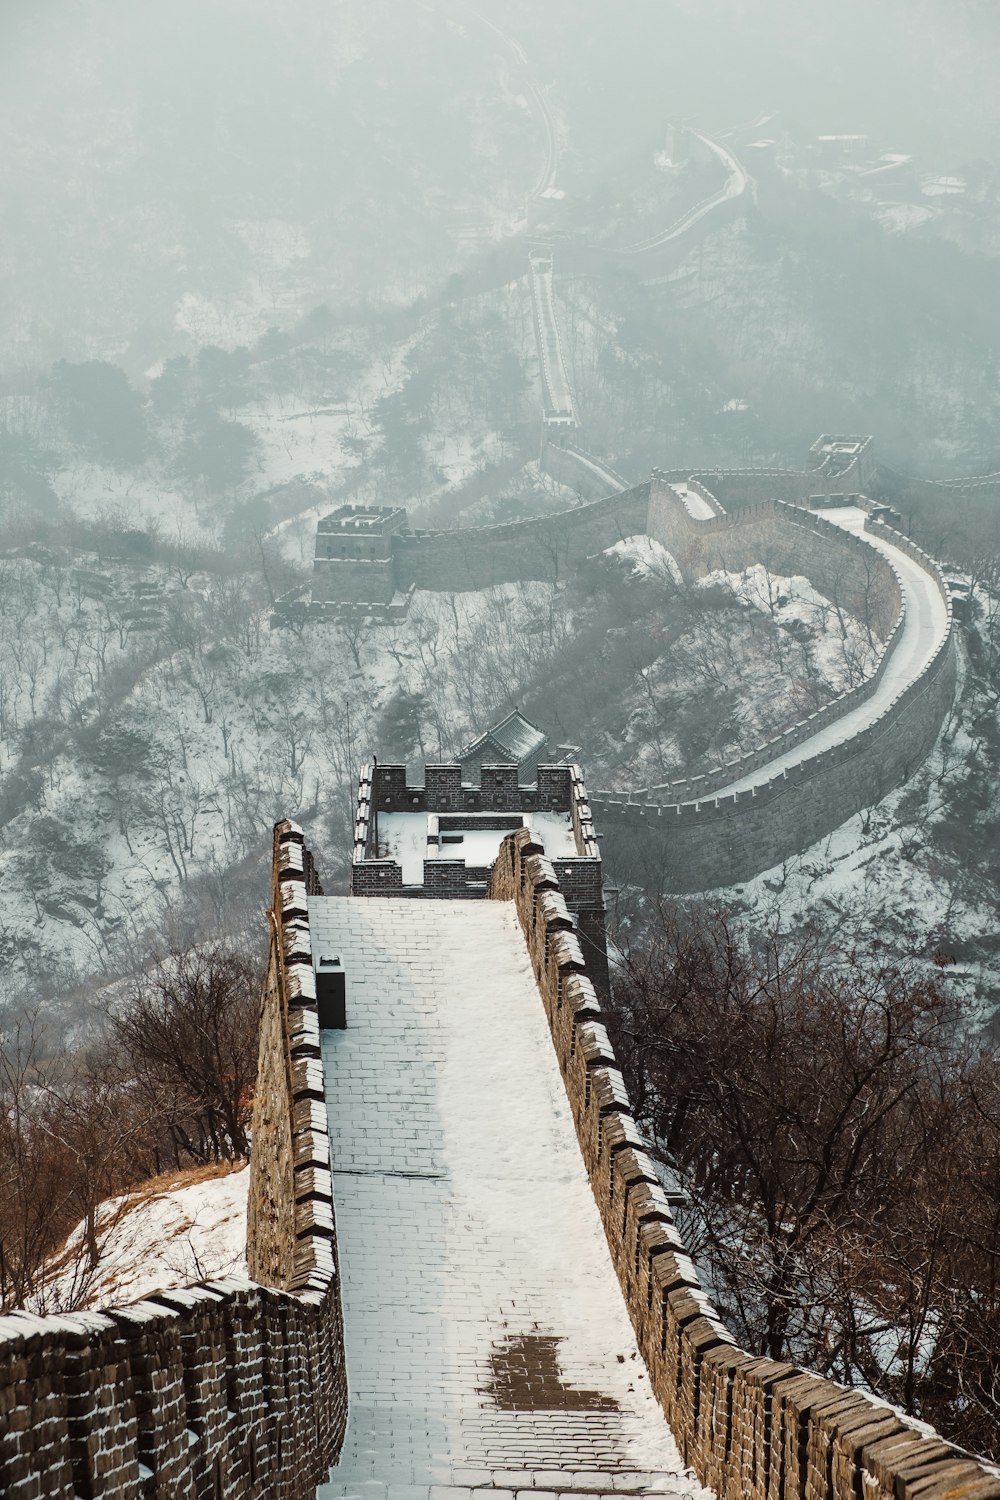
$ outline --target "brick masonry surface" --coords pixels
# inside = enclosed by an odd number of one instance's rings
[[[341,1462],[319,1494],[325,1500],[469,1499],[472,1491],[701,1494],[695,1478],[685,1470],[642,1365],[590,1190],[525,943],[511,902],[310,899],[310,925],[321,950],[339,952],[347,977],[347,1030],[323,1035],[345,1318],[351,1413]]]
[[[684,1459],[722,1500],[1000,1500],[1000,1478],[993,1469],[871,1398],[786,1364],[740,1352],[717,1315],[682,1244],[632,1112],[631,1103],[602,1019],[596,990],[580,961],[582,952],[565,924],[566,912],[552,865],[525,829],[506,839],[492,871],[491,898],[517,906],[593,1191],[651,1385],[669,1421]]]
[[[262,1284],[234,1277],[151,1295],[136,1304],[45,1319],[21,1312],[0,1319],[0,1496],[5,1500],[277,1500],[307,1500],[339,1451],[346,1419],[346,1387],[319,1036],[305,893],[319,885],[300,828],[285,822],[275,828],[270,959],[263,993],[248,1227],[248,1262]]]

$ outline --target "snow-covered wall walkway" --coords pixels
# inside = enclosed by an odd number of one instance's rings
[[[700,1495],[700,1487],[683,1463],[642,1364],[594,1203],[520,924],[510,902],[312,897],[308,916],[318,951],[339,954],[348,982],[348,1029],[324,1033],[323,1049],[343,1287],[350,1418],[342,1460],[319,1495],[328,1500],[371,1494],[406,1500],[433,1485],[440,1500],[468,1500],[469,1489],[503,1500],[522,1490]]]

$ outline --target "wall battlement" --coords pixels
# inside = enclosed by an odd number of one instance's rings
[[[277,825],[274,838],[270,955],[261,1008],[260,1054],[255,1098],[247,1249],[253,1280],[232,1277],[150,1295],[131,1305],[42,1319],[21,1311],[0,1319],[0,1494],[16,1500],[310,1500],[339,1452],[345,1428],[347,1399],[326,1111],[313,1105],[323,1077],[305,894],[320,887],[300,828],[288,822]]]
[[[447,818],[449,827],[475,829],[484,821],[498,831],[494,847],[498,848],[505,829],[515,828],[530,813],[567,814],[575,853],[553,850],[550,856],[574,919],[575,928],[603,993],[609,986],[602,862],[582,773],[578,765],[538,765],[534,784],[519,785],[517,765],[480,766],[478,785],[463,780],[461,765],[425,765],[423,785],[408,785],[405,766],[368,763],[361,769],[355,822],[351,893],[357,897],[486,898],[492,865],[438,857],[436,850],[423,859],[420,882],[406,881],[402,861],[386,854],[378,836],[378,814],[424,816],[436,835],[438,822]]]
[[[684,1246],[634,1116],[632,1104],[605,1026],[597,993],[565,920],[565,907],[554,868],[525,829],[507,838],[492,872],[490,897],[514,902],[525,937],[566,1088],[582,1152],[622,1290],[651,1383],[684,1458],[721,1500],[917,1500],[917,1496],[978,1500],[998,1500],[1000,1481],[986,1464],[914,1424],[873,1398],[790,1365],[741,1352],[719,1317]]]

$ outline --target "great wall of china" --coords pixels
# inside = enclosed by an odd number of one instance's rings
[[[300,829],[287,822],[275,828],[271,957],[264,991],[247,1246],[253,1281],[208,1282],[103,1311],[42,1318],[19,1312],[0,1320],[0,1490],[7,1500],[300,1500],[373,1494],[392,1500],[506,1500],[534,1496],[690,1495],[684,1464],[722,1500],[999,1500],[997,1473],[875,1399],[794,1366],[741,1352],[721,1322],[686,1252],[642,1139],[555,867],[527,827],[506,836],[491,872],[487,902],[325,899]],[[588,1280],[582,1313],[573,1316],[582,1243],[566,1258],[559,1199],[570,1168],[563,1136],[542,1135],[523,1110],[534,1080],[504,1071],[515,1023],[532,1072],[548,1068],[534,1037],[544,1012],[565,1090],[558,1112],[580,1146],[573,1178],[590,1183],[610,1257],[599,1277],[604,1318],[618,1316],[606,1277],[617,1278],[648,1387],[614,1398],[616,1362],[605,1345],[595,1390],[575,1389],[549,1370],[550,1350],[585,1348],[598,1286]],[[499,1192],[523,1205],[534,1181],[542,1196],[531,1235],[555,1234],[544,1286],[509,1282],[523,1236],[510,1220],[511,1246],[476,1235]],[[315,964],[335,944],[349,976],[347,1031],[320,1032]],[[469,1011],[484,951],[511,1004]],[[474,1078],[432,1074],[459,1041]],[[447,1084],[452,1125],[441,1138],[432,1095]],[[511,1097],[489,1100],[477,1074],[508,1080]],[[573,1197],[581,1235],[592,1211]],[[519,1334],[519,1302],[535,1332]],[[504,1165],[483,1166],[499,1141]],[[495,1130],[495,1108],[507,1108],[505,1131]],[[617,1322],[613,1347],[629,1347]],[[472,948],[452,943],[474,931]]]
[[[894,513],[861,495],[834,491],[845,475],[814,470],[701,473],[655,471],[650,481],[553,515],[504,525],[434,532],[406,529],[398,511],[379,558],[340,556],[316,561],[328,589],[333,576],[353,575],[347,597],[356,596],[374,569],[395,596],[415,589],[461,593],[525,579],[567,581],[582,561],[632,535],[647,534],[670,552],[689,582],[718,567],[738,571],[760,562],[779,575],[805,575],[819,592],[871,627],[881,649],[870,678],[735,762],[665,786],[594,792],[592,803],[609,856],[619,872],[659,890],[682,893],[742,882],[800,852],[906,780],[928,755],[952,702],[957,669],[957,640],[950,593],[939,566],[891,523]],[[573,449],[549,447],[561,463],[585,465],[588,484],[595,484],[594,461]],[[358,524],[353,513],[342,524],[348,529]]]
[[[434,1270],[417,1254],[406,1284],[398,1219],[374,1226],[385,1305],[378,1321],[367,1302],[351,1308],[358,1345],[344,1347],[343,1288],[364,1269],[339,1253],[335,1208],[355,1235],[367,1227],[346,1159],[347,1130],[330,1138],[335,1099],[371,1090],[385,1051],[341,1055],[323,1043],[316,997],[317,948],[310,919],[323,894],[300,828],[286,822],[275,828],[269,962],[262,1000],[247,1242],[250,1275],[153,1295],[136,1304],[50,1318],[15,1312],[0,1321],[0,1494],[13,1500],[306,1500],[343,1457],[350,1404],[356,1463],[325,1493],[406,1500],[514,1500],[515,1493],[599,1497],[690,1493],[684,1477],[622,1469],[583,1441],[589,1431],[607,1440],[609,1400],[580,1390],[556,1412],[510,1412],[517,1435],[493,1467],[467,1468],[444,1463],[465,1417],[427,1433],[428,1466],[399,1483],[373,1478],[362,1420],[372,1393],[347,1380],[350,1366],[366,1379],[365,1347],[388,1329],[384,1377],[391,1385],[407,1315]],[[663,542],[693,578],[717,561],[784,560],[879,613],[880,661],[870,681],[740,762],[680,784],[590,797],[610,845],[618,838],[659,880],[683,889],[743,878],[822,834],[906,777],[932,744],[952,696],[957,644],[942,572],[866,500],[804,471],[661,472],[633,489],[579,444],[566,370],[553,375],[545,400],[554,420],[542,450],[546,470],[592,502],[559,516],[476,532],[401,534],[392,558],[403,588],[482,588],[509,578],[564,578],[580,560],[641,531]],[[638,1131],[573,915],[560,888],[559,867],[525,829],[506,838],[489,877],[489,900],[515,911],[538,1002],[552,1038],[571,1120],[650,1389],[686,1464],[724,1500],[999,1500],[997,1473],[865,1394],[737,1349],[699,1282]],[[575,1426],[557,1425],[567,1460],[574,1441],[590,1458],[538,1467],[525,1451],[524,1427],[571,1415]],[[657,247],[739,201],[731,174],[727,188],[636,252]],[[557,156],[554,127],[517,44],[497,33],[524,66],[548,134],[542,189],[553,186]],[[410,1395],[422,1426],[420,1363],[404,1367],[388,1398],[398,1413]],[[517,1186],[544,1174],[538,1141],[524,1133]],[[816,510],[860,513],[863,538],[816,515]],[[560,358],[557,321],[540,308],[539,337]],[[508,1133],[514,1137],[525,1079],[511,1078]],[[563,1301],[576,1296],[566,1255],[555,1257]],[[899,684],[892,676],[916,622],[918,641]],[[400,1074],[410,1088],[425,1064],[406,1049]],[[359,941],[383,952],[383,935],[358,922]],[[418,967],[436,973],[443,954],[429,947]],[[423,1103],[403,1093],[400,1125]],[[927,581],[922,604],[903,558]],[[551,307],[551,264],[538,286]],[[395,914],[394,901],[353,903]],[[390,619],[393,604],[375,600],[368,607]],[[838,736],[859,712],[867,721]],[[477,1271],[486,1246],[472,1244]],[[397,1008],[410,1005],[407,979]],[[686,496],[703,502],[696,519]]]

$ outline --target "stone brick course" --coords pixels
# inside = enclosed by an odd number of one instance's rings
[[[313,862],[296,825],[285,823],[275,829],[270,960],[263,994],[248,1217],[248,1258],[255,1281],[231,1278],[151,1295],[137,1304],[43,1319],[21,1311],[0,1319],[0,1494],[7,1500],[134,1500],[305,1500],[340,1451],[346,1419],[346,1384],[327,1131],[307,913],[307,892],[320,890]]]
[[[949,1500],[999,1500],[1000,1481],[987,1466],[934,1436],[928,1436],[876,1400],[785,1364],[752,1356],[737,1349],[700,1284],[696,1268],[684,1252],[666,1197],[656,1181],[600,1016],[597,994],[587,974],[562,963],[559,894],[552,886],[551,867],[524,829],[505,839],[491,876],[491,898],[516,902],[597,1205],[652,1387],[672,1428],[683,1457],[721,1500],[908,1500],[948,1494]]]

